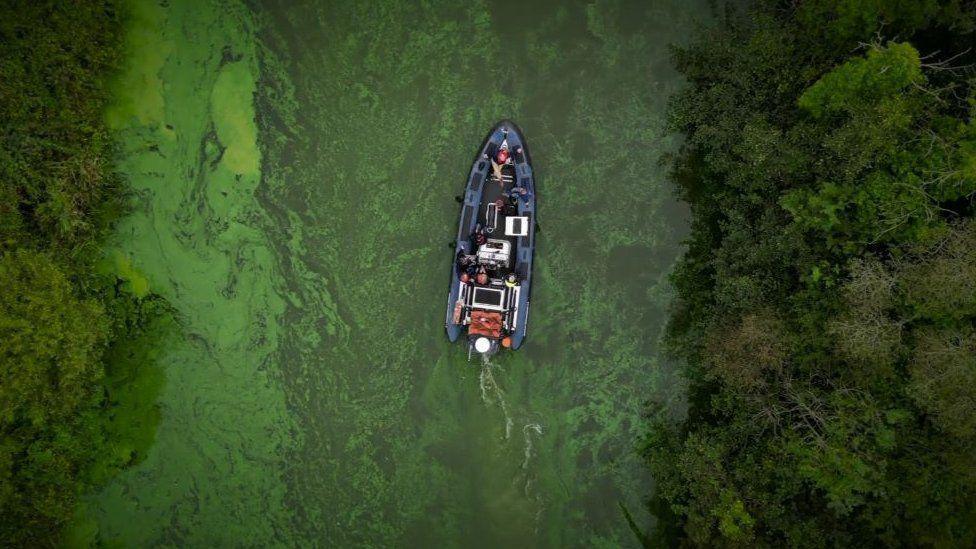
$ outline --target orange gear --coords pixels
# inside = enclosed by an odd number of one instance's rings
[[[503,321],[502,317],[500,313],[480,310],[476,310],[471,312],[471,321],[468,331],[469,335],[480,335],[495,339],[500,337]]]

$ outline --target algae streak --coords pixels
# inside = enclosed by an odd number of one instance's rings
[[[682,83],[669,65],[667,43],[683,38],[704,3],[678,0],[520,3],[444,0],[420,3],[377,0],[372,2],[268,1],[256,5],[260,27],[238,2],[195,4],[175,0],[167,4],[136,3],[130,37],[131,67],[118,81],[118,103],[109,111],[135,192],[135,213],[119,227],[108,262],[135,291],[161,293],[179,313],[183,337],[161,351],[166,373],[158,440],[149,457],[95,499],[101,537],[129,544],[399,546],[633,546],[652,518],[641,508],[652,487],[636,445],[644,434],[646,402],[681,398],[656,345],[669,295],[667,276],[684,224],[658,160],[676,145],[663,131],[665,98]],[[442,323],[451,252],[445,247],[457,225],[457,195],[484,133],[500,118],[515,118],[526,132],[538,176],[541,225],[529,338],[524,348],[485,366],[467,363],[464,348],[447,344]]]
[[[639,543],[633,529],[648,531],[652,519],[643,506],[653,487],[636,447],[645,433],[647,400],[680,400],[681,391],[656,348],[669,296],[667,277],[684,225],[659,161],[676,143],[664,130],[664,107],[669,93],[682,84],[668,61],[668,43],[682,39],[705,3],[674,0],[495,2],[445,0],[338,2],[268,0],[262,3],[262,77],[259,92],[265,183],[258,192],[274,221],[269,230],[290,296],[278,365],[290,407],[305,437],[288,462],[288,503],[296,509],[295,530],[305,539],[324,539],[337,546],[504,547],[628,546]],[[451,197],[462,192],[474,153],[489,128],[501,118],[514,118],[526,133],[537,176],[541,222],[528,341],[519,352],[499,355],[490,366],[467,362],[463,345],[449,346],[443,330],[446,287],[459,208]]]
[[[282,391],[267,365],[277,347],[283,302],[274,289],[275,262],[259,225],[263,214],[253,195],[261,177],[253,97],[257,77],[251,15],[240,3],[161,3],[140,0],[129,3],[128,66],[115,82],[116,100],[105,116],[116,132],[122,153],[120,166],[132,185],[134,212],[116,229],[108,261],[137,293],[153,292],[166,298],[175,310],[179,324],[178,335],[170,338],[159,359],[167,377],[160,401],[162,416],[155,445],[145,461],[113,482],[92,501],[101,539],[139,546],[162,544],[225,545],[244,541],[258,546],[282,539],[290,518],[283,503],[284,487],[280,479],[282,452],[295,442]]]

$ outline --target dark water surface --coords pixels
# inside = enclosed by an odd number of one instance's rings
[[[682,41],[705,12],[703,0],[563,2],[376,2],[165,3],[136,1],[129,35],[131,65],[119,79],[117,104],[107,114],[123,145],[122,166],[136,187],[136,212],[120,227],[112,250],[120,271],[170,299],[185,331],[162,353],[167,379],[160,403],[164,415],[150,456],[92,499],[79,531],[128,544],[315,544],[341,546],[637,546],[633,527],[646,532],[652,523],[643,503],[653,490],[636,450],[644,428],[641,415],[649,401],[681,402],[681,388],[656,350],[669,296],[666,276],[680,248],[686,215],[673,198],[658,159],[677,142],[662,131],[664,105],[680,81],[668,61],[668,44]],[[521,351],[482,364],[445,340],[443,320],[458,203],[472,157],[488,129],[500,118],[513,118],[525,131],[538,177],[540,234],[529,336]]]

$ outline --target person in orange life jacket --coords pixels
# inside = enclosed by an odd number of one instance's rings
[[[480,285],[484,285],[488,284],[489,278],[487,273],[487,269],[482,265],[478,270],[477,274],[475,278],[476,283]]]

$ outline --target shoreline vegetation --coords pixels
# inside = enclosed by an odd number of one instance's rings
[[[126,212],[127,185],[114,168],[114,145],[103,118],[110,94],[106,85],[121,63],[124,15],[114,2],[3,2],[0,23],[0,196],[0,352],[0,539],[13,546],[48,546],[63,543],[64,529],[74,517],[79,497],[144,457],[159,419],[155,401],[163,380],[153,361],[154,348],[172,320],[167,303],[151,293],[136,272],[121,273],[122,258],[106,259],[102,246],[113,222]]]
[[[691,409],[685,420],[659,424],[645,449],[658,486],[652,503],[666,544],[773,546],[972,546],[976,541],[976,223],[972,198],[976,195],[976,4],[969,1],[809,1],[801,3],[758,1],[747,11],[726,9],[715,26],[702,29],[689,46],[674,50],[674,61],[690,85],[671,99],[670,124],[688,139],[672,163],[673,177],[693,216],[689,247],[672,276],[677,291],[666,339],[671,350],[685,360]]]

